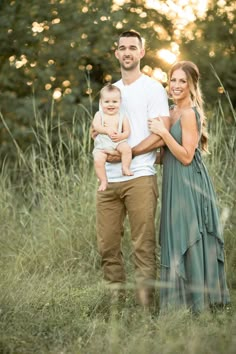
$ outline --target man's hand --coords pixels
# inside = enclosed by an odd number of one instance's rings
[[[94,128],[92,124],[90,127],[90,135],[93,140],[95,139],[98,134],[98,133]]]
[[[121,162],[121,155],[118,151],[104,150],[105,151],[103,152],[107,154],[107,158],[106,161],[110,163],[116,163]]]
[[[157,151],[155,163],[156,164],[162,165],[163,163],[164,152],[164,148],[162,147],[158,150],[160,151]]]

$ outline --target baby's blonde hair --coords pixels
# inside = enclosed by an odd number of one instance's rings
[[[109,83],[103,87],[100,91],[100,98],[102,98],[102,97],[104,93],[104,92],[108,92],[117,91],[120,95],[121,97],[121,92],[119,88],[116,86],[110,83]]]

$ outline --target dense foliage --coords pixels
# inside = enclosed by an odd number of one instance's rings
[[[168,71],[170,65],[155,54],[162,48],[171,49],[174,42],[178,43],[180,50],[180,59],[184,58],[196,61],[203,73],[203,86],[207,103],[213,103],[221,96],[217,91],[218,84],[209,66],[213,64],[222,79],[226,89],[230,91],[233,103],[235,103],[235,61],[231,60],[235,52],[235,27],[234,23],[235,9],[230,9],[230,1],[225,1],[226,7],[215,1],[210,2],[205,19],[199,19],[186,25],[178,35],[176,35],[177,18],[172,10],[168,12],[168,1],[154,1],[163,5],[159,10],[147,6],[146,1],[142,0],[121,1],[83,0],[78,1],[70,0],[33,0],[29,3],[25,0],[1,0],[0,5],[0,109],[2,116],[0,123],[0,153],[1,165],[6,157],[16,159],[16,144],[23,152],[36,142],[32,128],[35,129],[35,113],[52,119],[52,127],[55,128],[54,116],[60,116],[62,134],[69,137],[73,119],[77,119],[80,131],[80,116],[84,109],[89,112],[91,118],[97,106],[97,94],[104,82],[116,80],[119,76],[119,68],[113,55],[118,33],[131,28],[138,30],[146,40],[147,53],[141,64],[152,69],[161,67],[164,71]]]
[[[234,108],[236,105],[236,63],[235,59],[236,47],[236,27],[235,23],[236,13],[236,6],[229,0],[224,1],[210,1],[209,6],[204,19],[198,19],[194,22],[187,25],[181,36],[181,49],[182,57],[195,61],[199,65],[202,75],[202,88],[205,94],[206,101],[212,105],[219,97],[219,93],[223,93],[224,89],[229,92]],[[223,88],[219,83],[216,78],[212,73],[211,67],[213,67],[222,82]]]

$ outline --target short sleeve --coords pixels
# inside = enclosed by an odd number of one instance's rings
[[[154,81],[152,87],[149,91],[148,96],[148,117],[150,118],[154,118],[160,116],[170,116],[169,111],[168,98],[167,93],[163,86],[159,83]]]

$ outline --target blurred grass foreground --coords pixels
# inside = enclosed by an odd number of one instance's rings
[[[152,313],[147,313],[136,305],[133,297],[132,252],[129,241],[129,230],[127,222],[124,244],[128,282],[127,298],[122,305],[112,303],[102,283],[102,276],[96,244],[95,213],[95,198],[97,183],[93,169],[89,131],[90,115],[85,111],[79,122],[73,117],[72,131],[68,132],[68,140],[62,136],[60,122],[51,122],[50,117],[43,120],[35,114],[36,124],[35,143],[27,152],[22,152],[15,141],[19,160],[12,166],[6,161],[2,168],[0,180],[0,266],[0,353],[82,354],[119,354],[123,353],[150,354],[200,354],[235,353],[236,343],[236,243],[235,204],[236,194],[235,171],[235,132],[236,120],[235,113],[229,99],[227,113],[218,103],[213,112],[208,112],[211,154],[205,158],[217,192],[222,221],[224,227],[227,277],[232,303],[231,307],[222,311],[204,312],[195,318],[190,312],[182,310],[167,314],[158,315],[158,297],[156,307]],[[159,177],[161,173],[161,167],[157,167]],[[56,144],[52,138],[57,134]]]

